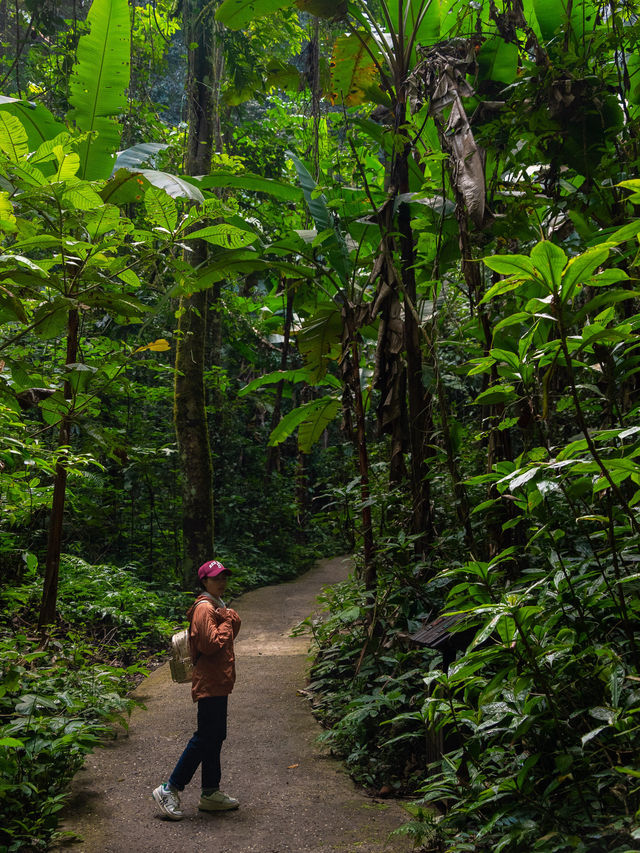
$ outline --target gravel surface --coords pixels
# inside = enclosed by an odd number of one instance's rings
[[[53,850],[77,853],[140,853],[147,850],[156,853],[318,853],[331,850],[340,853],[404,853],[412,848],[407,838],[388,836],[408,816],[397,801],[370,798],[354,786],[339,762],[328,756],[316,742],[321,730],[299,690],[304,688],[309,637],[289,637],[291,629],[315,610],[319,589],[347,577],[350,562],[345,558],[325,559],[296,581],[250,592],[233,602],[243,621],[236,644],[238,681],[230,698],[228,738],[223,748],[223,790],[242,802],[238,811],[220,814],[198,813],[199,771],[181,797],[185,819],[176,823],[158,817],[150,791],[167,778],[195,726],[195,708],[190,698],[189,686],[171,682],[168,663],[155,671],[137,688],[136,695],[147,708],[134,710],[128,732],[90,756],[73,781],[71,801],[64,814],[63,829],[81,839]]]

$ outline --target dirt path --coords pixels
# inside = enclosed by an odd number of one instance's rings
[[[338,762],[326,756],[315,741],[321,730],[298,691],[304,684],[309,638],[289,638],[290,629],[315,610],[315,599],[322,587],[347,577],[348,561],[340,558],[320,561],[313,569],[294,582],[249,592],[233,603],[243,621],[236,648],[238,680],[230,700],[228,738],[223,748],[223,789],[242,801],[239,811],[217,815],[198,813],[199,772],[181,798],[186,815],[182,822],[165,821],[156,816],[150,791],[168,776],[195,726],[195,712],[187,685],[172,684],[167,664],[143,681],[135,694],[147,707],[133,712],[129,734],[90,756],[73,782],[73,796],[65,814],[64,829],[78,834],[84,840],[69,847],[55,849],[79,853],[141,853],[148,850],[157,853],[315,853],[334,851],[338,853],[401,853],[410,849],[408,841],[400,836],[389,840],[389,833],[407,817],[398,802],[372,800],[356,789]]]

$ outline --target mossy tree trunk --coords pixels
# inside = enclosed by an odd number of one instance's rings
[[[183,297],[180,303],[175,379],[174,418],[182,483],[183,582],[186,588],[194,584],[197,567],[213,555],[214,534],[213,470],[207,418],[204,376],[207,314],[210,307],[208,291],[202,291]],[[217,133],[216,71],[219,67],[213,15],[215,4],[207,6],[200,0],[185,0],[183,7],[185,39],[188,45],[189,76],[188,81],[188,137],[185,170],[189,175],[207,174],[210,170],[213,140]],[[208,256],[207,243],[195,239],[188,254],[189,262],[195,269],[205,264]]]

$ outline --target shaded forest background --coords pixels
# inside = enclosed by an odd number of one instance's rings
[[[0,850],[44,850],[52,842],[70,774],[131,707],[126,693],[183,617],[198,563],[214,554],[233,570],[233,592],[292,576],[320,555],[353,551],[358,569],[353,579],[327,593],[328,622],[311,626],[317,647],[309,691],[327,738],[361,785],[409,797],[407,831],[424,851],[626,851],[638,848],[638,549],[640,486],[638,406],[638,136],[640,100],[639,10],[634,3],[463,3],[452,0],[195,2],[32,2],[0,3],[0,224],[4,244],[0,262],[0,589],[1,603]]]

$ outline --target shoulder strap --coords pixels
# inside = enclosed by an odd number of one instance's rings
[[[194,610],[191,616],[189,624],[189,636],[191,632],[191,627],[193,620],[195,609],[199,604],[205,601],[208,601],[212,603],[214,602],[214,598],[207,593],[207,598],[200,598],[195,602],[194,606]]]
[[[194,611],[192,614],[189,625],[188,631],[189,641],[191,636],[191,629],[193,618],[195,612],[195,608],[201,603],[206,601],[215,605],[217,603],[215,598],[211,595],[205,592],[204,597],[199,598],[194,605]],[[197,662],[201,654],[202,653],[198,652],[195,658],[195,662]]]

